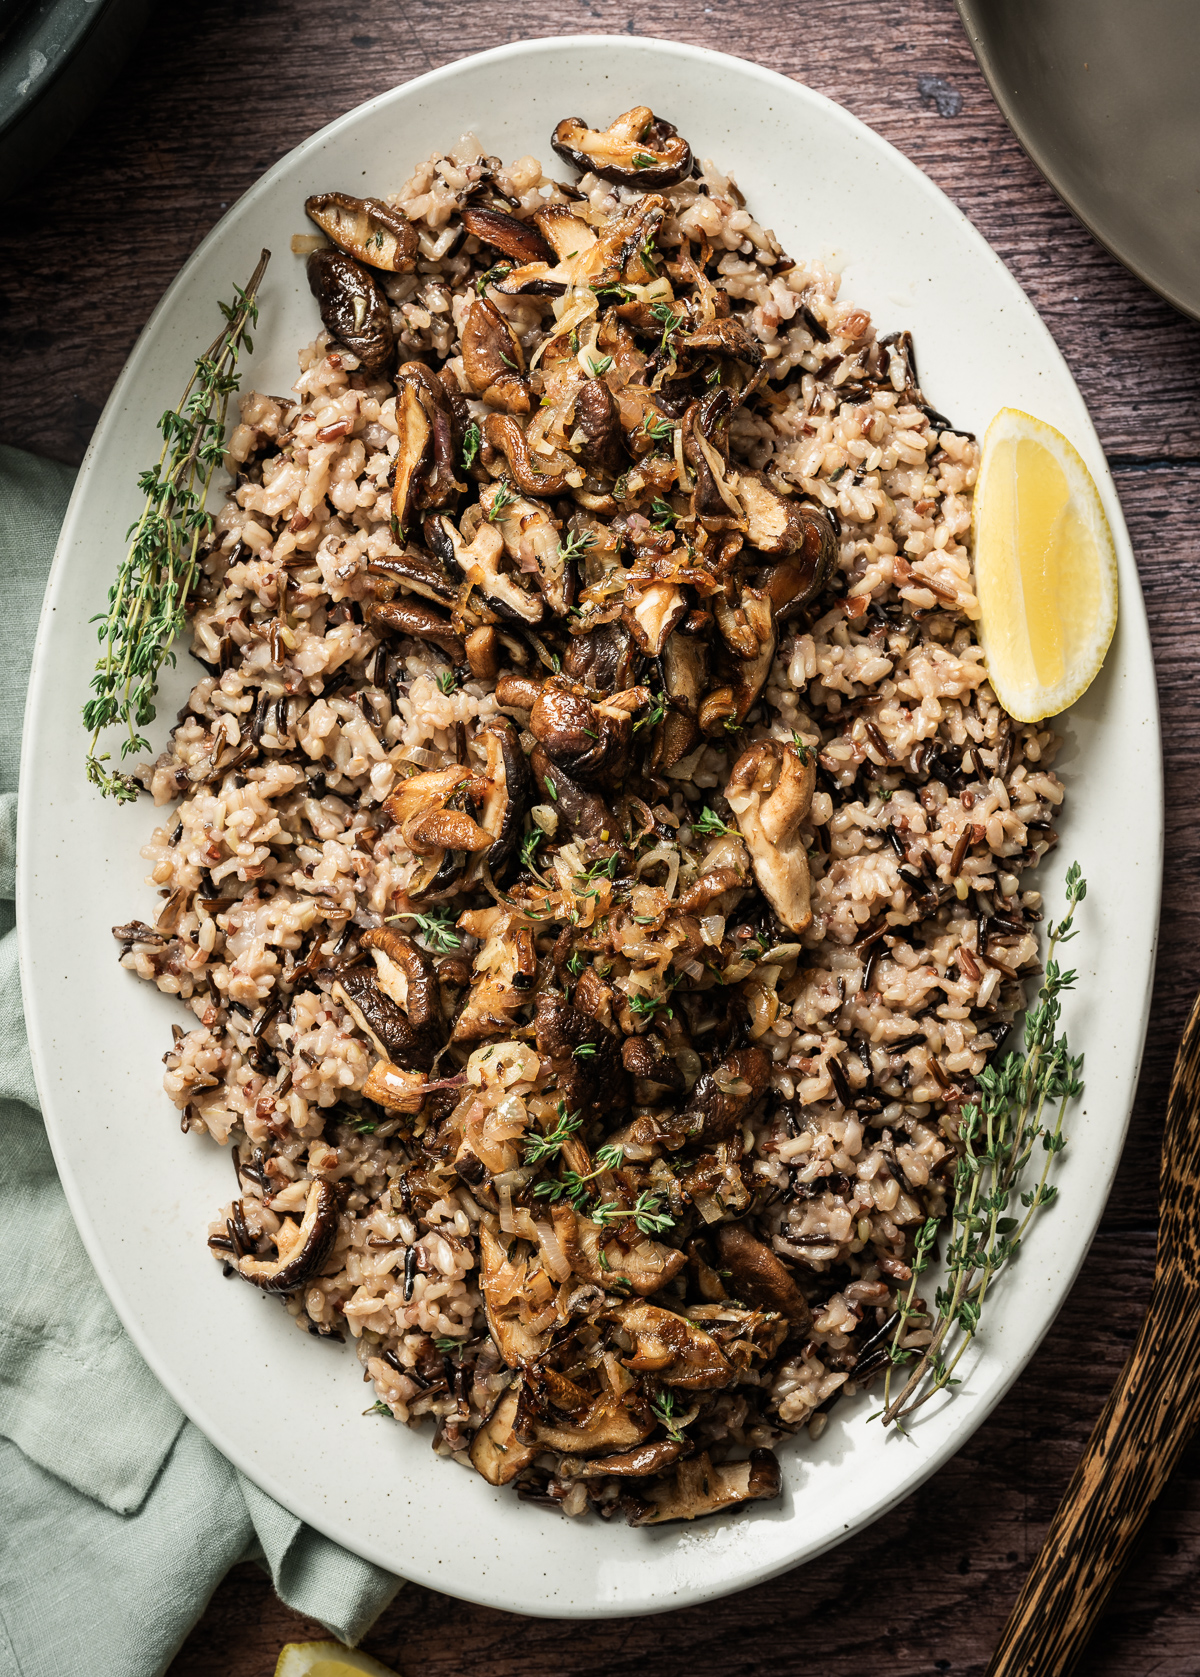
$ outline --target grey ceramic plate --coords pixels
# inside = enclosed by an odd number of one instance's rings
[[[149,0],[0,0],[0,200],[10,195],[34,175],[86,117],[123,62],[149,12]]]
[[[1200,4],[1189,0],[955,0],[969,39],[998,104],[1031,159],[1092,233],[1131,270],[1183,312],[1200,317]]]

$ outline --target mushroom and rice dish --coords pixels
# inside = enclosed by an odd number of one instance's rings
[[[385,198],[326,192],[304,206],[319,232],[296,236],[321,323],[291,395],[247,394],[228,448],[234,485],[216,519],[189,611],[202,676],[144,784],[167,814],[145,850],[162,912],[116,929],[123,964],[190,1010],[166,1058],[165,1088],[189,1129],[233,1150],[237,1196],[215,1213],[207,1243],[226,1273],[263,1289],[311,1335],[353,1340],[378,1412],[430,1427],[435,1450],[562,1512],[662,1523],[779,1493],[778,1441],[825,1422],[890,1356],[917,1228],[948,1210],[961,1107],[1024,1004],[1022,978],[1036,969],[1040,897],[1021,878],[1055,842],[1054,736],[1006,716],[986,679],[968,542],[978,446],[925,399],[908,333],[880,336],[823,265],[786,256],[732,180],[642,106],[599,131],[572,117],[554,129],[551,173],[533,156],[505,164],[468,135]],[[910,1348],[929,1342],[920,1313],[898,1336]]]

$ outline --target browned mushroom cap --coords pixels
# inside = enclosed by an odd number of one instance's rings
[[[405,843],[416,855],[429,856],[441,850],[472,852],[489,849],[492,839],[463,809],[448,807],[450,799],[472,778],[469,770],[460,764],[410,777],[385,799],[384,810],[400,831]]]
[[[601,377],[586,380],[575,397],[575,422],[584,437],[578,447],[579,458],[590,471],[603,473],[615,477],[625,468],[626,456],[618,407],[610,389]]]
[[[655,772],[661,774],[673,767],[693,750],[700,740],[698,721],[699,707],[707,676],[707,650],[701,638],[674,632],[667,638],[662,648],[661,663],[667,705],[661,727],[655,739],[653,765]]]
[[[534,748],[529,760],[537,792],[553,804],[573,835],[584,838],[594,838],[606,842],[614,837],[618,830],[615,818],[605,801],[598,795],[585,789],[559,766],[552,763],[540,745]]]
[[[710,693],[701,705],[699,719],[701,731],[710,737],[719,736],[727,721],[743,722],[756,701],[769,674],[774,655],[777,637],[770,601],[764,591],[742,588],[737,607],[731,609],[723,596],[714,596],[713,607],[724,640],[735,656],[725,659],[723,672],[728,676],[727,685]]]
[[[792,555],[804,547],[809,533],[812,510],[794,499],[780,494],[764,473],[744,470],[739,473],[738,496],[746,515],[745,539],[748,546],[770,556]]]
[[[728,426],[734,407],[733,395],[724,387],[718,387],[689,409],[683,420],[683,445],[686,458],[695,471],[696,481],[692,496],[692,512],[710,532],[744,529],[745,516],[734,482],[737,476],[728,463]]]
[[[552,762],[564,768],[571,777],[584,783],[603,777],[621,779],[628,767],[632,734],[632,720],[629,712],[593,702],[558,677],[543,684],[531,709],[530,728]]]
[[[704,1072],[694,1086],[677,1126],[686,1136],[709,1143],[727,1140],[739,1129],[767,1088],[770,1077],[770,1060],[761,1048],[748,1047],[733,1051],[710,1071]]]
[[[736,317],[729,316],[702,323],[695,331],[680,338],[678,347],[683,351],[694,355],[707,354],[727,357],[747,363],[756,368],[762,364],[764,354],[762,346]]]
[[[580,1479],[609,1477],[628,1478],[648,1476],[660,1472],[677,1460],[685,1447],[683,1443],[668,1439],[659,1439],[620,1453],[591,1460],[567,1457],[560,1462],[557,1472],[558,1479],[569,1481]]]
[[[462,357],[464,370],[472,391],[490,405],[514,414],[528,414],[532,406],[530,386],[524,375],[524,357],[519,341],[498,309],[488,299],[476,297],[472,302],[462,329]]]
[[[407,362],[399,368],[396,376],[399,397],[398,414],[402,451],[406,445],[405,430],[411,394],[417,397],[430,430],[431,457],[427,457],[421,474],[418,506],[422,510],[446,506],[467,487],[455,477],[458,456],[454,436],[454,422],[451,406],[455,395],[421,362]],[[394,496],[393,512],[399,517],[398,497]]]
[[[838,560],[838,541],[832,519],[811,505],[801,503],[790,516],[798,519],[803,531],[801,541],[787,556],[765,573],[762,583],[771,601],[777,620],[810,603],[828,583]],[[752,526],[747,532],[747,542],[757,547]],[[750,513],[750,502],[745,502]]]
[[[709,907],[712,903],[729,891],[742,888],[746,883],[746,877],[730,864],[705,871],[694,882],[678,899],[678,909],[684,913],[698,913]]]
[[[474,1435],[469,1454],[472,1465],[491,1485],[500,1486],[508,1483],[539,1454],[540,1445],[523,1445],[513,1432],[513,1423],[516,1417],[521,1394],[519,1388],[510,1387],[502,1393],[490,1416]]]
[[[553,264],[556,260],[554,252],[535,226],[506,213],[482,208],[469,207],[462,212],[462,221],[467,232],[493,247],[520,264],[539,263]]]
[[[519,851],[525,815],[534,799],[532,775],[515,729],[506,716],[495,716],[479,729],[475,739],[487,752],[486,774],[489,790],[485,793],[479,824],[493,836],[493,843],[485,854],[485,861],[494,881],[499,883]]]
[[[640,663],[637,647],[629,630],[620,620],[598,626],[585,635],[572,637],[563,660],[563,670],[566,675],[596,691],[615,691],[627,689],[635,684]]]
[[[410,272],[415,266],[418,249],[417,233],[402,210],[376,198],[360,198],[338,192],[310,196],[305,203],[305,211],[331,241],[358,261],[380,270],[391,272]]]
[[[622,618],[642,652],[651,657],[659,656],[668,639],[688,613],[688,599],[683,589],[673,582],[654,580],[644,583],[635,577],[628,583],[626,601],[622,611]]]
[[[496,691],[497,702],[505,707],[531,711],[541,694],[545,683],[541,680],[528,676],[505,672],[498,680]]]
[[[369,604],[366,611],[367,622],[392,632],[431,642],[442,650],[454,665],[462,665],[466,655],[463,638],[455,632],[449,620],[431,607],[410,598],[402,598],[389,602],[378,602]]]
[[[494,682],[499,674],[502,648],[499,635],[493,626],[486,625],[475,629],[465,637],[464,648],[466,658],[472,674],[476,679]]]
[[[543,496],[560,495],[566,487],[565,472],[551,473],[542,471],[530,451],[526,436],[517,420],[506,414],[492,413],[485,418],[483,430],[485,441],[491,448],[504,455],[514,482],[527,495]],[[571,462],[564,456],[564,466],[569,469]]]
[[[307,274],[311,291],[318,301],[322,322],[331,336],[339,341],[357,358],[368,373],[380,373],[389,370],[395,360],[396,346],[388,300],[374,277],[351,257],[339,250],[322,250],[311,253],[307,260]]]
[[[440,1045],[438,1038],[442,1023],[439,986],[433,962],[412,940],[387,925],[367,930],[360,938],[361,947],[370,952],[373,958],[380,987],[405,1013],[411,1025],[433,1050]]]
[[[663,1383],[689,1390],[707,1390],[725,1386],[734,1378],[735,1370],[714,1338],[687,1318],[648,1303],[639,1301],[622,1307],[617,1314],[621,1325],[634,1339],[634,1354],[624,1360],[625,1366],[635,1373],[651,1373]]]
[[[344,972],[332,987],[331,994],[343,1004],[361,1030],[370,1038],[383,1058],[390,1062],[399,1062],[407,1067],[429,1071],[437,1045],[426,1032],[414,1028],[405,1011],[382,988],[373,973],[364,968],[353,968]]]
[[[622,1059],[625,1070],[637,1079],[657,1085],[664,1089],[678,1091],[684,1088],[684,1080],[682,1072],[662,1041],[651,1032],[644,1035],[626,1037],[622,1045]]]
[[[445,516],[426,521],[426,538],[445,544],[446,551],[469,582],[483,594],[499,615],[528,624],[540,623],[545,613],[545,603],[541,595],[526,592],[512,576],[501,571],[500,562],[505,553],[505,539],[497,525],[487,519],[486,514],[494,505],[499,490],[495,485],[482,490],[480,503],[486,515],[473,531],[468,542]],[[508,508],[501,507],[496,517],[499,523]],[[464,517],[463,530],[469,525]]]
[[[672,125],[655,117],[650,107],[638,106],[616,118],[606,131],[591,131],[581,118],[566,118],[557,125],[550,140],[556,153],[581,171],[594,173],[604,179],[649,191],[674,185],[688,174],[692,166],[691,148]]]
[[[460,591],[460,582],[448,574],[442,566],[428,556],[405,549],[390,553],[368,562],[368,571],[373,575],[393,577],[401,581],[415,594],[428,600],[453,605],[456,601]]]
[[[726,788],[726,797],[737,817],[760,888],[784,925],[794,933],[804,932],[811,922],[810,879],[807,851],[799,829],[810,809],[815,788],[815,759],[811,749],[802,754],[795,746],[768,739],[750,747],[735,763]]]
[[[497,291],[506,296],[531,296],[556,297],[564,295],[567,289],[567,283],[550,278],[552,271],[545,262],[536,262],[509,269],[496,269],[495,277],[488,282]]]
[[[781,1493],[782,1477],[778,1461],[771,1450],[755,1449],[747,1460],[714,1466],[706,1451],[695,1458],[678,1463],[671,1478],[658,1483],[639,1493],[645,1501],[627,1517],[631,1526],[702,1517],[747,1501],[772,1499]]]
[[[553,1062],[562,1062],[572,1067],[588,1085],[596,1085],[596,1098],[605,1106],[619,1095],[622,1081],[619,1037],[593,1017],[583,1012],[552,991],[541,990],[536,999],[534,1026],[536,1047],[540,1055]],[[580,1061],[577,1051],[584,1046],[595,1051]]]
[[[535,1431],[539,1447],[584,1456],[604,1451],[625,1450],[642,1442],[653,1429],[653,1419],[640,1405],[638,1410],[609,1391],[596,1398],[581,1420],[574,1424],[539,1423]]]
[[[716,1237],[723,1267],[730,1272],[731,1290],[737,1297],[781,1314],[799,1331],[806,1331],[811,1321],[811,1310],[793,1276],[775,1253],[752,1234],[744,1222],[719,1226]]]
[[[335,1184],[319,1178],[310,1184],[302,1219],[298,1225],[290,1219],[284,1219],[276,1236],[277,1255],[273,1260],[264,1260],[248,1255],[237,1259],[237,1269],[242,1276],[268,1293],[284,1293],[296,1290],[317,1272],[328,1257],[337,1234],[340,1193]]]

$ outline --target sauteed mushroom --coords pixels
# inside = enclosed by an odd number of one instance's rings
[[[751,747],[736,761],[726,788],[726,798],[734,811],[748,848],[758,885],[785,926],[793,933],[804,932],[811,922],[810,879],[807,851],[799,830],[811,807],[815,783],[815,764],[811,750],[801,754],[799,748],[769,739]]]
[[[781,1493],[782,1477],[778,1461],[771,1450],[755,1449],[747,1460],[714,1465],[706,1452],[696,1458],[678,1463],[672,1478],[651,1487],[641,1494],[647,1499],[629,1518],[630,1525],[656,1524],[679,1519],[695,1519],[747,1501],[773,1499]]]
[[[532,406],[530,388],[524,374],[524,358],[520,343],[501,313],[486,298],[476,298],[471,304],[462,333],[462,356],[464,369],[471,389],[487,403],[512,414],[527,414]]]
[[[245,1254],[237,1259],[237,1269],[243,1277],[270,1294],[295,1291],[318,1272],[330,1253],[337,1235],[340,1199],[336,1184],[318,1178],[309,1186],[302,1220],[298,1223],[284,1219],[276,1236],[276,1256],[270,1260]]]
[[[590,130],[581,118],[566,118],[555,127],[551,144],[560,157],[584,172],[590,171],[607,180],[646,191],[672,186],[689,173],[692,165],[691,149],[672,125],[656,117],[649,107],[637,106],[617,117],[605,131]]]
[[[507,213],[471,206],[462,212],[463,225],[469,233],[521,264],[542,262],[551,265],[555,259],[554,252],[534,226]]]
[[[310,196],[305,203],[305,211],[333,243],[359,262],[387,272],[410,272],[415,266],[418,248],[417,234],[402,210],[376,198],[358,198],[339,191]]]
[[[350,256],[339,250],[319,250],[311,253],[306,261],[310,289],[318,301],[322,321],[327,331],[357,357],[368,374],[389,371],[395,360],[396,345],[387,298],[372,275]]]

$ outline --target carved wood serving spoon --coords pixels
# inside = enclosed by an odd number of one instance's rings
[[[1193,1006],[1176,1059],[1169,1098],[1160,1174],[1160,1218],[1155,1279],[1150,1303],[1137,1341],[1088,1442],[988,1668],[987,1677],[1066,1677],[1078,1660],[1152,1504],[1165,1485],[1200,1418],[1200,996]]]

